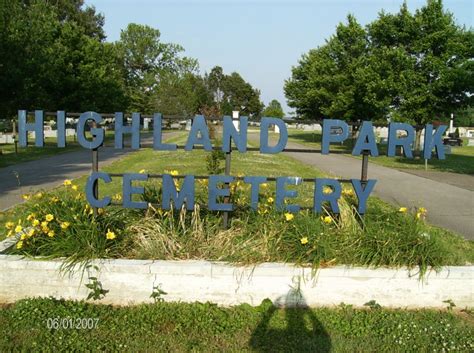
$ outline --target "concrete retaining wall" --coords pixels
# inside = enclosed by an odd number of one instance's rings
[[[232,266],[227,264],[204,261],[101,260],[94,262],[100,269],[99,273],[85,273],[81,283],[81,272],[77,271],[74,275],[60,273],[61,260],[49,261],[29,260],[16,256],[0,255],[0,302],[12,302],[22,298],[36,296],[51,296],[70,299],[85,299],[89,291],[85,286],[89,277],[96,274],[104,289],[110,290],[101,302],[124,305],[153,301],[150,297],[155,285],[168,293],[162,297],[167,301],[200,302],[210,301],[225,306],[246,303],[257,306],[266,297],[277,303],[291,305],[297,303],[312,306],[331,306],[343,303],[361,306],[372,299],[386,307],[446,307],[444,300],[451,299],[459,307],[474,306],[474,267],[446,267],[440,273],[430,272],[421,282],[416,271],[411,272],[406,269],[369,269],[338,266],[319,270],[315,273],[310,269],[279,263],[266,263],[251,267]]]

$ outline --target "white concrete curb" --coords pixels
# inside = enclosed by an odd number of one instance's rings
[[[431,307],[444,308],[448,305],[442,301],[450,299],[459,307],[474,307],[474,266],[445,267],[438,273],[431,271],[421,281],[416,271],[405,269],[373,269],[339,266],[317,270],[280,263],[265,263],[254,266],[235,266],[219,262],[199,261],[173,261],[119,260],[97,260],[92,263],[100,269],[96,275],[104,288],[109,291],[101,303],[125,305],[154,301],[150,298],[154,286],[158,286],[168,294],[162,296],[165,301],[202,302],[210,301],[225,306],[246,303],[257,306],[266,297],[276,303],[292,305],[296,303],[312,306],[331,306],[343,303],[361,306],[372,299],[385,307],[406,307],[410,308]],[[39,296],[81,300],[86,298],[89,292],[85,285],[92,274],[86,272],[81,280],[82,272],[78,270],[73,274],[60,272],[61,260],[44,261],[27,259],[11,255],[0,255],[0,302],[12,302],[22,298]]]

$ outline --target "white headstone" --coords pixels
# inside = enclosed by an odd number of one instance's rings
[[[149,128],[149,124],[151,119],[149,118],[144,118],[143,123],[143,128],[144,130],[148,130]]]
[[[190,131],[191,129],[192,123],[190,119],[186,121],[185,131],[186,129],[186,131]]]
[[[239,131],[240,131],[239,124],[239,111],[232,111],[233,124],[236,130]]]

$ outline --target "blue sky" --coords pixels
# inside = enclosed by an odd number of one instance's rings
[[[185,55],[198,59],[202,74],[216,65],[221,65],[226,73],[236,71],[255,87],[261,90],[261,98],[266,105],[272,99],[278,99],[287,113],[291,110],[287,106],[283,91],[284,80],[290,77],[292,66],[296,65],[302,54],[320,45],[333,34],[337,24],[345,19],[348,13],[354,14],[359,22],[364,25],[374,20],[383,8],[386,12],[397,12],[402,2],[401,0],[326,0],[322,1],[296,0],[220,0],[187,0],[183,1],[175,0],[86,0],[86,4],[95,6],[97,10],[105,15],[105,30],[108,41],[114,41],[120,38],[120,31],[132,22],[149,25],[160,30],[162,41],[181,44],[185,49]],[[474,27],[474,0],[444,0],[444,7],[453,13],[458,24]],[[407,0],[411,12],[426,2],[422,0]]]

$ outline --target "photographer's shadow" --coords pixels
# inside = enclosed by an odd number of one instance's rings
[[[308,307],[304,298],[298,290],[292,289],[286,294],[278,298],[274,305],[268,300],[267,304],[268,308],[263,314],[259,323],[252,335],[250,342],[250,346],[258,352],[329,352],[331,348],[331,341],[329,335],[315,315]],[[278,312],[280,308],[283,308],[285,317],[284,324],[286,326],[281,327],[281,320],[277,321],[270,328],[270,322],[274,314]]]

